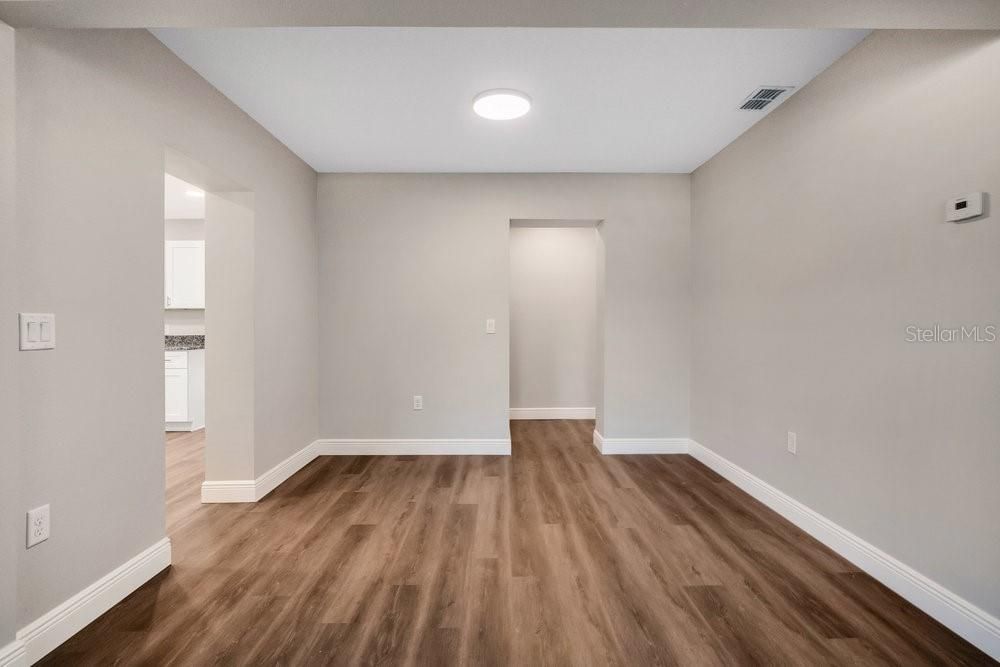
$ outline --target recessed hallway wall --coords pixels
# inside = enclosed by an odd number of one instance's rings
[[[597,231],[593,223],[587,226],[558,226],[554,221],[551,227],[512,225],[510,233],[510,407],[514,416],[519,409],[552,408],[596,408],[600,388],[598,384],[598,327],[604,324],[598,321],[597,307],[598,273]]]

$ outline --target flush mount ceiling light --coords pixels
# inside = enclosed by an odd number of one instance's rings
[[[525,93],[510,89],[493,89],[482,92],[474,98],[473,107],[474,112],[484,118],[492,120],[508,120],[520,117],[528,113],[531,107],[531,100]]]
[[[184,192],[186,196],[196,198],[203,198],[205,195],[204,191],[196,189],[188,189]]]

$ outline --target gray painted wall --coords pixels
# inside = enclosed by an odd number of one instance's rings
[[[571,407],[595,407],[597,391],[597,231],[592,227],[511,227],[510,239],[510,408]]]
[[[21,286],[20,308],[56,312],[59,345],[53,352],[21,355],[20,393],[24,412],[19,510],[50,502],[53,538],[30,551],[18,550],[18,625],[23,625],[52,608],[164,536],[162,243],[164,148],[170,145],[255,192],[255,298],[266,307],[256,309],[254,360],[256,376],[268,379],[254,384],[254,472],[259,474],[315,439],[317,431],[317,268],[314,172],[173,55],[146,31],[17,31],[18,267],[31,270],[34,280]],[[290,338],[287,322],[298,323]]]
[[[210,480],[254,479],[255,462],[254,396],[256,381],[254,370],[255,331],[254,326],[255,307],[253,290],[255,253],[254,249],[255,223],[252,198],[238,193],[207,192],[206,199],[206,379],[205,394],[206,424],[205,479]]]
[[[17,310],[17,291],[15,198],[15,31],[0,22],[0,424],[5,425],[0,431],[0,556],[0,648],[13,640],[16,630],[17,553],[19,545],[23,548],[23,542],[19,539],[23,534],[18,492],[20,466],[17,370],[18,357]]]
[[[606,363],[605,346],[606,298],[606,259],[607,255],[604,237],[604,222],[597,224],[596,249],[596,264],[597,268],[596,279],[596,321],[598,325],[596,331],[596,353],[595,402],[596,421],[595,428],[599,433],[607,433],[603,416],[605,412],[605,371]]]
[[[1000,324],[1000,219],[957,225],[943,223],[945,200],[970,191],[989,191],[1000,199],[1000,32],[876,32],[693,175],[695,308],[692,437],[994,615],[1000,614],[1000,530],[996,515],[1000,504],[1000,343],[906,343],[906,326]],[[798,432],[798,455],[786,453],[786,431]]]
[[[502,438],[508,435],[509,219],[601,219],[606,257],[604,355],[605,402],[602,426],[607,437],[684,437],[688,435],[690,331],[690,179],[687,175],[503,174],[326,174],[319,177],[321,336],[321,436],[332,438]],[[424,411],[411,410],[412,394],[424,395]],[[497,319],[497,335],[485,334],[485,319]]]

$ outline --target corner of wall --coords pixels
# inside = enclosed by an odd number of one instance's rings
[[[21,454],[19,403],[19,369],[17,329],[13,321],[19,308],[18,285],[15,257],[17,243],[16,212],[16,69],[15,65],[16,31],[0,21],[0,315],[3,319],[0,334],[0,422],[4,427],[0,433],[0,561],[0,665],[5,660],[16,661],[19,647],[9,643],[14,641],[17,624],[17,561],[23,533],[20,492]]]

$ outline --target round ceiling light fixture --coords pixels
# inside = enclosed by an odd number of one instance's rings
[[[478,94],[473,101],[473,110],[481,117],[492,120],[511,120],[525,115],[531,109],[531,100],[525,93],[511,89],[491,89]]]

